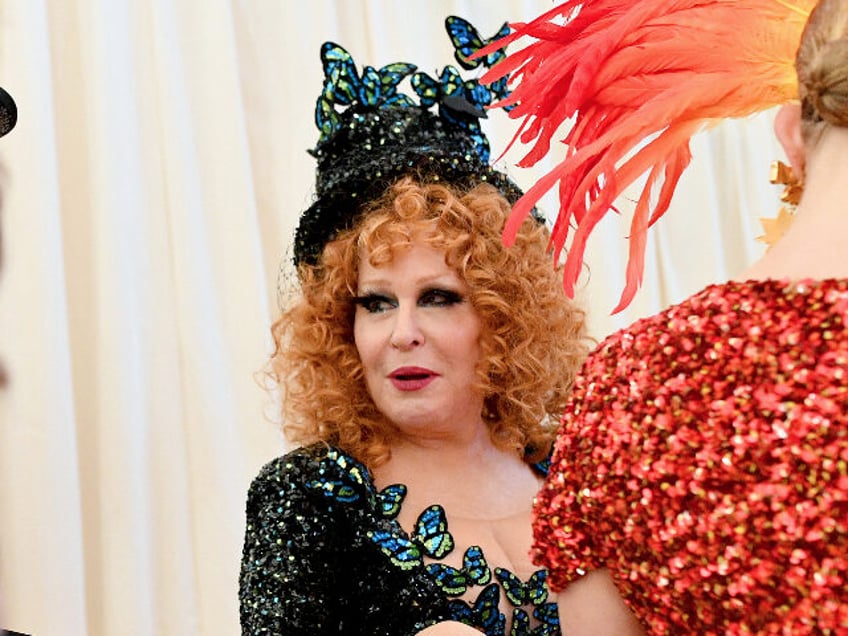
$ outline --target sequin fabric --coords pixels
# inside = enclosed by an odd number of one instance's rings
[[[411,176],[425,183],[443,182],[465,190],[482,183],[491,183],[513,204],[523,193],[508,177],[490,166],[478,155],[471,138],[456,125],[425,109],[413,106],[384,106],[378,109],[362,110],[349,109],[340,116],[342,127],[329,139],[311,153],[319,160],[316,175],[316,200],[301,216],[295,237],[295,264],[302,262],[315,263],[325,244],[339,232],[355,224],[362,205],[377,198],[393,183],[403,176]]]
[[[490,146],[480,124],[491,104],[509,95],[506,77],[488,86],[473,79],[464,79],[458,69],[448,64],[436,79],[418,70],[413,63],[396,62],[377,69],[367,65],[360,71],[348,51],[336,43],[326,41],[320,50],[325,82],[316,103],[315,122],[320,133],[318,145],[308,152],[317,159],[315,202],[302,214],[295,236],[294,264],[306,263],[315,264],[325,244],[339,232],[353,226],[363,205],[379,197],[392,183],[406,175],[428,183],[443,182],[463,189],[483,183],[491,183],[513,204],[523,193],[514,182],[489,164]],[[466,57],[473,52],[464,41],[477,31],[465,20],[452,16],[445,21],[456,50],[465,68],[488,67],[504,57],[502,50],[471,62]],[[405,93],[401,86],[408,76],[414,97]],[[509,33],[505,23],[500,34]]]
[[[546,484],[535,502],[534,559],[549,568],[552,588],[559,589],[593,569],[608,567],[623,597],[651,634],[848,634],[848,333],[848,280],[794,283],[763,281],[710,286],[683,303],[609,337],[588,360],[575,389],[569,415],[563,420]]]
[[[17,109],[15,101],[7,91],[0,87],[0,138],[8,133],[15,127],[17,120]]]
[[[296,450],[267,464],[251,485],[246,508],[247,522],[240,581],[241,628],[243,636],[300,635],[320,636],[326,634],[403,636],[415,634],[428,626],[446,620],[457,620],[476,627],[489,636],[553,636],[561,634],[555,603],[549,602],[545,570],[538,570],[528,581],[522,581],[508,570],[490,565],[479,548],[471,545],[463,554],[461,569],[440,562],[455,549],[444,509],[436,503],[421,511],[413,531],[407,534],[396,520],[406,494],[406,486],[397,483],[378,492],[366,467],[340,450],[322,445]],[[502,593],[512,611],[508,617],[500,610]],[[475,599],[469,602],[458,597],[469,594]]]

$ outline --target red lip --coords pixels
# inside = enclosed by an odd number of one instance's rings
[[[410,366],[411,367],[400,367],[396,369],[389,374],[389,378],[395,388],[402,391],[414,391],[422,389],[429,385],[438,375],[434,372],[426,368]]]

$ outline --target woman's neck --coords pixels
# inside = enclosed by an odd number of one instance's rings
[[[436,463],[442,471],[450,471],[456,466],[460,471],[471,463],[479,467],[487,464],[500,465],[506,455],[515,454],[497,448],[493,443],[487,426],[481,421],[480,426],[470,427],[451,436],[431,437],[419,437],[405,436],[397,439],[391,444],[392,460],[401,467],[418,466],[422,467]]]
[[[749,269],[735,279],[805,279],[848,278],[848,207],[848,129],[836,128],[827,132],[821,139],[809,161],[804,193],[796,211],[792,224],[784,236]]]
[[[457,509],[479,516],[492,515],[492,518],[500,518],[515,513],[516,501],[528,503],[539,484],[532,470],[515,451],[497,448],[492,442],[486,430],[486,435],[469,443],[459,442],[435,445],[429,440],[424,444],[406,440],[393,444],[390,461],[373,471],[375,483],[379,489],[393,483],[403,483],[409,487],[409,498],[415,500],[417,504],[442,503],[446,508]],[[511,496],[516,492],[521,493],[520,497]]]

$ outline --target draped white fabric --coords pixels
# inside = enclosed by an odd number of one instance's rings
[[[0,626],[40,636],[237,634],[237,585],[246,487],[261,464],[286,449],[276,425],[274,397],[262,388],[260,372],[270,350],[269,326],[276,312],[278,275],[300,210],[310,201],[314,164],[305,151],[317,141],[312,109],[321,85],[320,43],[329,38],[345,46],[360,65],[410,60],[432,74],[453,59],[442,21],[450,13],[469,18],[488,37],[506,19],[523,20],[552,6],[548,0],[0,0],[0,83],[15,96],[21,114],[17,128],[1,141],[3,270],[0,274],[0,354],[11,381],[0,393]],[[780,156],[766,116],[727,124],[695,139],[693,168],[686,174],[668,216],[658,223],[649,244],[644,287],[628,311],[609,317],[623,286],[626,220],[612,216],[602,223],[588,250],[588,283],[581,292],[597,337],[742,270],[761,252],[757,217],[776,213],[778,190],[767,182],[769,161]],[[495,113],[489,126],[494,151],[504,149],[515,124]],[[520,153],[512,152],[501,163],[525,187],[540,171],[512,168]]]

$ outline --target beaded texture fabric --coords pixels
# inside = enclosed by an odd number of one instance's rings
[[[561,634],[555,604],[548,601],[545,570],[539,570],[527,581],[522,581],[506,569],[491,567],[478,547],[469,545],[464,551],[461,570],[440,562],[456,549],[444,509],[435,503],[422,511],[411,535],[405,532],[396,520],[406,494],[406,487],[397,483],[378,492],[366,467],[336,448],[319,445],[294,451],[267,464],[252,484],[247,502],[247,525],[240,582],[241,624],[243,636],[275,635],[318,636],[333,634],[381,636],[410,636],[431,625],[444,620],[457,620],[476,627],[489,636],[553,636]],[[512,609],[510,617],[500,611],[501,594]],[[545,465],[535,466],[544,475]]]
[[[17,120],[17,109],[15,101],[7,91],[0,87],[0,137],[4,136],[12,130],[16,124]]]
[[[710,286],[679,305],[610,336],[586,362],[556,443],[551,470],[536,503],[534,558],[549,569],[551,587],[558,590],[590,570],[608,567],[620,591],[649,634],[848,634],[848,284],[846,280],[799,282],[757,281]]]
[[[325,244],[339,232],[352,226],[358,218],[361,206],[375,199],[402,176],[412,176],[422,182],[444,182],[464,189],[484,182],[492,184],[513,204],[523,193],[508,177],[491,166],[489,142],[479,121],[487,117],[488,107],[509,94],[506,76],[490,84],[482,84],[475,79],[465,79],[456,67],[447,64],[436,78],[418,70],[416,65],[403,62],[391,63],[379,68],[365,66],[360,70],[347,50],[333,42],[325,42],[320,51],[325,80],[315,108],[315,122],[320,134],[317,146],[308,152],[317,159],[315,202],[302,214],[295,236],[294,264],[315,264]],[[505,52],[497,49],[488,55],[472,59],[473,54],[507,34],[510,29],[505,23],[492,38],[484,39],[469,22],[456,16],[449,16],[444,23],[458,63],[465,70],[489,68],[505,57]],[[403,86],[408,78],[411,92]]]

